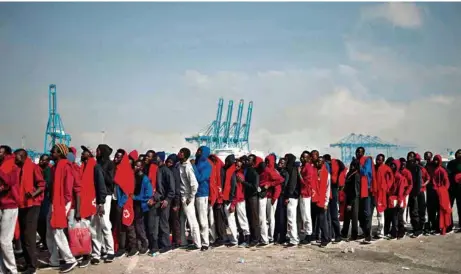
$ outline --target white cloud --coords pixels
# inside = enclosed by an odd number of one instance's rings
[[[392,24],[397,27],[406,28],[412,29],[421,27],[423,24],[423,16],[424,18],[423,10],[414,3],[407,3],[391,2],[389,3],[379,4],[368,7],[363,8],[361,14],[363,19],[367,20],[371,20],[382,19],[386,20]]]

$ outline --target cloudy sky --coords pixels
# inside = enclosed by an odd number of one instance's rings
[[[94,146],[101,141],[101,130],[107,131],[105,141],[114,147],[175,150],[184,144],[184,136],[196,133],[214,119],[218,98],[254,100],[251,144],[253,149],[281,152],[299,152],[306,147],[322,149],[352,132],[377,135],[386,140],[414,144],[421,148],[440,150],[460,147],[461,134],[460,109],[461,99],[461,4],[455,3],[215,3],[0,3],[0,108],[0,141],[18,147],[21,143],[21,136],[26,136],[26,146],[42,150],[47,116],[49,84],[57,84],[59,108],[67,132],[72,135],[74,145],[87,144]]]

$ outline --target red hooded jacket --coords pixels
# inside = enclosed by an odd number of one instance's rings
[[[81,218],[87,218],[96,214],[96,195],[94,177],[94,169],[96,165],[96,160],[91,156],[86,163],[82,163],[81,172],[80,177],[81,175],[81,191],[85,194],[81,195],[81,199],[80,212]]]
[[[394,178],[393,172],[389,166],[382,163],[379,167],[375,166],[376,171],[375,184],[373,191],[373,195],[376,202],[378,212],[381,213],[387,208],[387,194],[389,190],[392,185]]]
[[[412,175],[410,171],[408,169],[404,168],[405,169],[400,170],[400,172],[405,178],[407,182],[407,184],[404,195],[407,196],[409,195],[411,191],[413,186]]]
[[[449,179],[447,171],[443,168],[442,163],[442,157],[439,155],[437,155],[433,158],[438,160],[438,166],[435,168],[433,178],[432,176],[432,181],[434,189],[437,192],[439,200],[439,227],[442,234],[445,234],[446,230],[451,224],[451,215],[452,211],[449,194],[448,190],[450,185]]]
[[[209,202],[212,207],[215,203],[222,204],[223,200],[223,193],[221,183],[222,185],[222,179],[221,174],[224,163],[215,155],[210,155],[210,157],[214,160],[209,160],[209,162],[212,167],[212,169],[210,177],[210,183]]]
[[[0,198],[0,209],[11,209],[18,208],[19,196],[19,185],[17,176],[15,176],[17,167],[16,168],[14,156],[8,154],[0,165],[0,176],[5,183],[4,185],[0,183],[0,192],[4,192],[6,193],[1,193]]]
[[[43,178],[41,170],[31,159],[27,157],[25,161],[23,166],[16,169],[16,175],[18,179],[19,185],[19,208],[26,208],[34,206],[40,206],[42,201],[44,197],[45,184],[46,184]],[[37,189],[41,189],[42,191],[37,197],[33,198],[27,198],[26,194],[35,192]]]
[[[278,172],[275,168],[275,155],[271,154],[266,157],[267,165],[264,170],[260,175],[260,181],[259,186],[262,188],[267,186],[266,198],[274,199],[274,201],[280,197],[281,191],[281,187],[284,179]]]
[[[235,196],[231,204],[232,207],[235,207],[237,203],[246,201],[245,200],[244,191],[244,185],[237,180],[237,183]],[[236,170],[235,175],[243,180],[244,180],[245,177],[243,169],[241,169],[237,171]]]
[[[133,170],[129,162],[128,155],[125,153],[122,158],[121,162],[117,165],[115,174],[114,181],[127,196],[127,200],[123,207],[122,222],[124,225],[129,226],[133,223],[134,217],[133,200],[130,195],[133,194],[135,189],[135,179]]]
[[[323,208],[325,207],[326,200],[328,189],[328,182],[329,174],[328,169],[327,169],[325,164],[323,164],[319,171],[317,168],[313,169],[317,172],[314,172],[313,181],[316,182],[316,194],[313,198],[312,196],[312,201],[317,204],[318,207]]]
[[[407,182],[405,177],[399,172],[401,164],[399,160],[395,160],[392,162],[396,165],[397,169],[397,170],[393,175],[394,180],[389,189],[388,196],[389,194],[389,200],[388,204],[389,208],[394,208],[398,206],[402,208],[406,208],[406,201],[404,191],[405,193],[405,189],[407,186]]]
[[[57,229],[62,229],[67,228],[68,225],[65,207],[67,203],[72,202],[72,188],[74,184],[74,180],[72,167],[67,159],[60,159],[57,164],[53,166],[52,171],[52,179],[51,198],[52,210],[51,219],[50,223],[52,228]]]
[[[315,173],[317,173],[317,171],[315,167],[310,163],[306,163],[301,169],[300,184],[301,182],[300,192],[300,196],[303,198],[310,198],[312,195],[314,189],[315,192],[316,182],[314,182],[314,178],[316,178]]]

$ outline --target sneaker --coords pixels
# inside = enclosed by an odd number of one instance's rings
[[[157,251],[149,251],[147,255],[151,257],[155,257],[159,255],[160,253]]]
[[[99,265],[100,263],[100,259],[96,258],[92,258],[90,262],[92,265]]]
[[[358,237],[356,236],[352,236],[346,241],[350,242],[353,241],[357,241],[358,239]]]
[[[200,250],[202,251],[206,251],[210,249],[209,248],[208,246],[202,246]]]
[[[78,264],[78,262],[76,261],[72,263],[67,263],[61,266],[60,269],[60,273],[67,273],[73,270]]]
[[[104,261],[106,263],[112,263],[114,261],[115,255],[113,254],[108,254]]]
[[[261,248],[267,247],[269,245],[266,243],[261,242],[261,244],[260,242],[257,246],[256,244],[256,247]]]
[[[331,243],[336,244],[341,243],[342,242],[342,238],[337,238]]]
[[[200,248],[194,244],[190,246],[187,248],[187,251],[191,252],[194,251],[201,250],[201,248]]]
[[[164,254],[169,252],[173,250],[172,248],[163,248],[160,250],[160,254]]]
[[[101,259],[105,260],[107,258],[108,254],[104,252],[101,252]]]
[[[118,259],[126,256],[126,252],[123,250],[118,250],[116,254],[115,253],[115,258]]]
[[[302,239],[304,240],[300,241],[300,245],[310,245],[311,243],[311,241],[307,239]]]
[[[89,266],[90,262],[90,257],[88,256],[83,256],[81,261],[79,263],[79,268],[84,268]]]
[[[43,261],[39,259],[37,261],[37,269],[41,270],[50,269],[55,269],[55,270],[59,269],[60,265],[52,265],[51,263]]]
[[[146,255],[149,251],[149,249],[147,248],[143,248],[139,251],[138,255]]]
[[[397,238],[392,236],[388,236],[387,240],[391,241],[396,240],[397,240]]]
[[[297,245],[298,244],[289,243],[284,247],[287,248],[296,247]]]
[[[131,249],[126,255],[127,257],[131,257],[135,256],[139,254],[139,251],[136,249]]]
[[[21,274],[36,274],[36,271],[32,269],[28,269],[26,270],[21,272]]]
[[[249,246],[250,245],[246,242],[243,242],[237,246],[240,248],[248,248]]]
[[[325,248],[330,244],[327,242],[321,242],[320,245],[321,248]]]
[[[228,243],[226,246],[226,247],[231,248],[235,247],[238,245],[235,243]]]

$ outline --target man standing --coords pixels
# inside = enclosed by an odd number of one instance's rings
[[[437,215],[439,211],[439,200],[437,192],[434,187],[433,181],[435,169],[437,168],[433,161],[433,153],[427,150],[424,154],[424,160],[426,161],[425,168],[428,173],[429,177],[429,182],[426,187],[427,212],[428,218],[428,222],[426,225],[428,229],[432,235],[437,235],[439,232],[439,224],[437,219]]]
[[[12,154],[11,148],[3,145],[0,148],[0,251],[2,255],[0,258],[0,270],[6,269],[5,270],[10,273],[17,273],[16,262],[13,247],[13,242],[18,213],[19,189],[16,173],[15,158]]]
[[[312,220],[311,201],[314,191],[313,187],[314,185],[313,181],[315,169],[312,164],[310,154],[308,151],[304,151],[301,155],[300,160],[302,165],[301,170],[299,176],[301,185],[300,190],[299,206],[301,217],[302,222],[301,229],[301,244],[310,244],[313,230],[312,225]]]
[[[238,245],[238,234],[235,213],[235,204],[234,199],[236,199],[237,183],[235,171],[236,171],[236,161],[235,156],[233,154],[226,156],[223,170],[223,196],[224,212],[227,218],[228,228],[229,226],[230,234],[228,244],[230,247]]]
[[[393,174],[391,168],[387,165],[384,164],[385,157],[382,153],[376,156],[375,171],[376,176],[374,181],[375,183],[372,190],[373,197],[371,203],[371,208],[370,213],[373,217],[373,212],[375,207],[377,212],[378,226],[377,232],[374,239],[381,239],[384,235],[384,212],[387,208],[387,193],[389,189],[393,182]],[[369,227],[372,227],[372,216],[369,220]]]
[[[208,204],[209,190],[210,186],[209,185],[212,168],[208,160],[210,154],[210,150],[207,146],[202,146],[197,149],[195,160],[195,169],[196,179],[198,183],[198,189],[196,195],[195,206],[197,214],[199,220],[202,245],[201,250],[204,251],[208,250],[209,246],[209,231],[208,214],[208,210],[209,202]]]
[[[67,216],[71,207],[73,193],[72,189],[74,180],[72,168],[67,159],[67,155],[69,151],[66,145],[60,144],[56,144],[51,150],[51,157],[55,164],[52,169],[51,208],[48,215],[47,240],[47,244],[50,254],[50,263],[51,267],[59,267],[59,261],[58,252],[60,253],[61,257],[65,262],[65,264],[61,266],[61,273],[67,273],[74,269],[78,264],[71,252],[67,238],[64,231],[68,226]]]
[[[365,238],[363,243],[367,244],[371,243],[371,228],[369,225],[369,218],[371,218],[370,209],[370,194],[372,187],[372,183],[374,175],[373,162],[370,156],[365,156],[365,150],[362,146],[356,149],[356,158],[359,163],[360,179],[360,191],[359,214],[359,221],[361,225],[361,228],[364,234]]]
[[[453,208],[456,199],[456,204],[458,211],[458,229],[457,233],[461,233],[461,148],[455,152],[455,158],[448,163],[447,168],[448,173],[450,182],[449,194],[450,194],[451,207]],[[452,227],[454,226],[453,219],[452,215]]]
[[[289,176],[286,167],[286,162],[285,158],[281,158],[278,163],[277,169],[280,174],[284,179],[284,180],[281,186],[281,190],[280,197],[277,202],[277,206],[275,214],[275,229],[273,239],[275,243],[282,244],[286,244],[287,226],[287,207],[285,203],[285,191],[289,180]]]
[[[37,230],[40,237],[41,246],[43,250],[47,250],[46,239],[46,226],[47,228],[46,221],[47,217],[50,206],[50,192],[51,178],[50,157],[47,153],[40,156],[39,162],[39,166],[41,170],[42,175],[45,181],[45,185],[44,196],[41,206],[39,215],[38,222]]]
[[[160,252],[163,253],[168,251],[171,249],[170,232],[169,222],[170,206],[172,202],[175,197],[175,180],[174,176],[172,172],[165,164],[165,160],[166,154],[162,151],[157,152],[157,161],[159,167],[157,173],[157,187],[154,193],[154,199],[156,203],[160,203],[159,216],[159,233],[158,237]]]
[[[407,155],[407,169],[410,171],[412,180],[412,188],[409,194],[409,200],[410,216],[411,222],[413,229],[413,233],[412,237],[416,238],[422,235],[424,227],[425,221],[425,210],[426,206],[425,195],[421,190],[423,185],[421,168],[416,161],[416,156],[415,152],[409,152]]]
[[[259,207],[258,203],[259,201],[258,195],[259,183],[259,175],[255,168],[257,156],[253,155],[244,158],[245,163],[244,168],[244,180],[241,182],[244,186],[244,191],[249,224],[251,233],[251,239],[250,246],[256,246],[260,242],[261,234],[259,219]],[[237,180],[241,179],[243,177],[237,177]]]
[[[27,153],[24,149],[15,150],[15,163],[18,168],[16,174],[19,185],[19,220],[24,257],[26,261],[26,267],[27,269],[22,272],[29,273],[35,273],[37,267],[36,246],[37,224],[40,211],[40,206],[43,199],[43,195],[45,184],[40,168],[32,162]]]
[[[318,158],[314,163],[316,170],[314,174],[314,181],[318,181],[317,182],[316,194],[313,200],[316,204],[317,208],[316,224],[318,227],[321,234],[321,242],[320,247],[326,247],[331,240],[329,231],[329,227],[327,221],[328,207],[330,198],[331,186],[331,177],[327,167],[322,158]]]
[[[167,158],[166,165],[172,173],[175,180],[175,196],[171,203],[170,210],[170,216],[169,220],[173,238],[173,248],[180,247],[181,243],[180,216],[179,218],[181,203],[180,195],[181,179],[178,165],[177,154],[170,154]]]
[[[185,219],[186,217],[189,224],[192,237],[195,244],[188,249],[193,250],[201,249],[202,245],[200,235],[200,231],[196,216],[195,207],[195,199],[198,187],[198,183],[194,173],[194,169],[192,165],[189,160],[191,152],[188,148],[182,148],[178,154],[178,158],[180,162],[179,169],[180,167],[181,185],[181,200],[183,211],[181,217],[181,241],[183,245],[187,243],[185,236]]]
[[[300,187],[298,177],[298,171],[295,165],[296,157],[292,154],[285,154],[286,164],[286,168],[288,175],[289,179],[285,188],[283,192],[284,192],[285,205],[287,206],[287,234],[289,238],[289,242],[287,245],[287,247],[295,246],[299,244],[299,240],[297,222],[297,213],[298,201],[300,194]]]
[[[336,159],[332,159],[329,154],[325,154],[323,158],[326,163],[330,166],[331,186],[331,198],[329,202],[328,210],[328,214],[330,221],[330,238],[334,237],[334,243],[338,243],[342,241],[340,229],[339,212],[338,204],[339,202],[339,189],[340,181],[344,180],[345,172],[345,166],[342,161]]]

